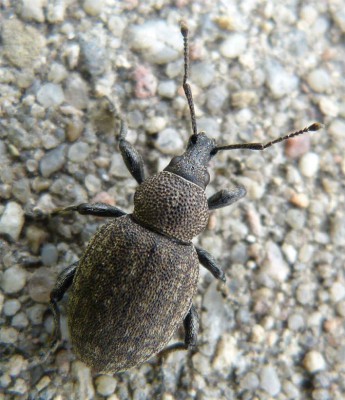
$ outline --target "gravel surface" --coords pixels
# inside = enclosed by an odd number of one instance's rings
[[[139,1],[91,0],[4,0],[0,2],[1,45],[0,60],[0,399],[107,399],[111,400],[178,399],[340,400],[345,398],[345,212],[344,208],[345,170],[345,8],[343,0],[284,2],[244,0],[240,2],[215,1],[155,0]],[[178,28],[181,17],[188,21],[191,34],[191,83],[195,101],[198,127],[221,144],[267,141],[316,121],[325,123],[325,129],[270,148],[263,153],[240,150],[219,153],[212,162],[208,195],[239,183],[245,185],[249,194],[235,205],[212,212],[207,230],[195,240],[218,260],[227,275],[227,284],[218,283],[202,267],[199,287],[194,303],[201,318],[198,353],[179,352],[168,356],[162,364],[155,358],[138,368],[113,376],[95,374],[75,357],[69,341],[66,320],[67,297],[61,302],[63,343],[43,364],[30,368],[29,359],[46,347],[54,326],[48,307],[49,293],[59,272],[80,257],[86,244],[103,220],[74,214],[49,218],[38,218],[37,210],[46,215],[56,208],[84,202],[104,201],[131,213],[136,184],[127,171],[118,150],[119,116],[125,119],[129,127],[128,138],[143,155],[148,175],[164,168],[174,154],[180,154],[191,132],[188,107],[182,89],[182,39]],[[109,112],[105,95],[115,104],[116,121]],[[182,329],[175,337],[183,337]]]

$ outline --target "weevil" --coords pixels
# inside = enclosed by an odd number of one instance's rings
[[[163,171],[145,179],[143,158],[126,139],[126,125],[122,121],[119,138],[119,147],[125,164],[138,184],[134,198],[134,210],[132,214],[127,214],[115,206],[99,203],[93,204],[85,203],[65,208],[61,211],[75,211],[81,214],[109,217],[109,221],[96,232],[79,261],[66,268],[59,276],[50,296],[50,304],[55,321],[54,343],[58,343],[60,336],[60,318],[58,304],[67,290],[71,287],[68,305],[68,325],[73,349],[78,358],[99,372],[114,373],[140,365],[158,353],[194,348],[197,344],[198,315],[192,301],[197,288],[200,263],[217,279],[225,281],[225,274],[212,256],[205,250],[192,244],[192,239],[205,229],[211,210],[229,206],[246,195],[245,187],[237,186],[231,190],[221,190],[207,199],[205,191],[210,179],[208,164],[219,151],[237,149],[263,150],[279,142],[304,133],[321,129],[321,124],[315,123],[304,129],[278,138],[265,144],[259,143],[248,143],[219,146],[203,132],[198,132],[191,89],[188,82],[189,62],[188,27],[182,22],[181,29],[184,46],[184,66],[183,87],[187,100],[191,117],[192,131],[186,150],[182,155],[174,157]],[[175,331],[183,322],[185,333],[184,341],[167,346]]]

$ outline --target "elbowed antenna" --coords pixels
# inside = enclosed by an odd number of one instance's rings
[[[266,144],[260,143],[248,143],[229,145],[222,146],[218,146],[212,151],[212,155],[215,155],[218,151],[223,150],[243,149],[256,150],[263,150],[275,144],[288,139],[296,136],[301,135],[307,132],[316,131],[322,128],[323,124],[316,122],[301,130],[290,133],[287,135],[278,138],[272,141],[265,143]]]
[[[180,23],[180,27],[181,33],[183,37],[184,43],[184,68],[183,87],[188,103],[190,111],[191,119],[193,134],[197,134],[197,128],[196,121],[195,112],[192,94],[190,86],[187,81],[189,72],[189,55],[188,32],[188,26],[186,22],[182,20]]]

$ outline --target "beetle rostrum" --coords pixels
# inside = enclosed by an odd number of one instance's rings
[[[184,71],[183,86],[189,106],[193,131],[185,152],[180,156],[174,157],[163,171],[145,179],[142,157],[126,139],[126,125],[121,121],[119,147],[125,163],[132,175],[139,185],[135,193],[133,214],[127,214],[116,207],[101,203],[91,204],[87,203],[65,208],[57,212],[77,211],[82,214],[110,217],[109,221],[99,229],[90,241],[80,260],[65,269],[59,276],[52,292],[50,305],[54,316],[55,328],[53,347],[60,341],[60,316],[57,304],[69,288],[70,294],[68,305],[68,325],[73,349],[78,358],[99,372],[114,373],[140,365],[157,353],[194,348],[197,344],[198,314],[192,303],[196,291],[200,264],[209,270],[215,278],[225,281],[224,273],[212,256],[205,250],[192,244],[191,240],[205,229],[211,210],[227,206],[246,195],[245,187],[238,186],[231,190],[221,190],[207,199],[205,189],[209,182],[208,163],[219,151],[234,149],[262,150],[276,143],[306,132],[320,130],[321,124],[315,123],[304,129],[279,138],[266,144],[252,143],[219,146],[203,132],[198,132],[191,89],[187,81],[189,68],[188,47],[188,28],[183,22],[180,29],[184,40]],[[166,347],[182,322],[185,327],[185,340]]]

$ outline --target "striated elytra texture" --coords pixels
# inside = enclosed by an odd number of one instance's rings
[[[68,311],[69,329],[74,350],[80,359],[100,372],[116,372],[127,369],[142,363],[155,354],[165,348],[177,327],[181,325],[191,306],[192,299],[197,287],[199,264],[197,255],[193,245],[182,244],[145,228],[136,223],[130,214],[113,220],[100,228],[91,241],[80,261],[73,283]]]
[[[207,200],[204,190],[195,184],[166,170],[147,179],[137,188],[134,199],[134,203],[135,207],[133,215],[142,225],[176,239],[187,242],[204,230],[208,221],[209,216],[209,212]]]

